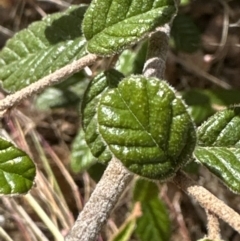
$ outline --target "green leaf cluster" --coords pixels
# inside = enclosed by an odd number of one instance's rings
[[[197,131],[198,141],[196,147],[196,136],[194,124],[183,101],[165,81],[131,74],[140,74],[146,54],[146,44],[137,44],[141,40],[154,31],[158,27],[170,21],[176,12],[175,0],[125,0],[120,2],[116,0],[93,0],[87,9],[87,5],[73,6],[64,12],[50,15],[40,21],[33,24],[10,39],[0,53],[0,77],[4,89],[10,92],[17,91],[73,61],[85,55],[88,51],[99,55],[108,56],[118,53],[130,46],[139,50],[137,54],[127,50],[120,55],[119,71],[112,69],[97,75],[89,85],[84,95],[81,109],[83,120],[83,128],[88,148],[83,141],[83,132],[80,133],[73,145],[73,169],[78,171],[88,168],[92,163],[92,158],[88,150],[103,163],[107,163],[113,155],[120,159],[129,170],[144,177],[161,180],[171,177],[192,158],[193,150],[195,158],[216,175],[234,192],[240,192],[240,154],[239,107],[234,107],[218,112],[201,125]],[[28,156],[10,144],[6,144],[4,139],[0,139],[3,144],[3,151],[0,155],[4,165],[3,177],[0,181],[4,184],[3,193],[16,193],[25,192],[32,186],[35,168]],[[184,15],[178,15],[173,24],[172,34],[177,48],[183,51],[194,52],[199,46],[199,31],[191,19]],[[214,113],[213,103],[220,101],[224,105],[233,103],[226,102],[225,94],[219,92],[212,93],[198,93],[200,97],[192,101],[191,93],[184,93],[183,97],[190,106],[190,110],[198,125]],[[80,94],[74,90],[81,87],[76,85],[71,89],[64,85],[47,90],[41,97],[39,106],[52,107],[80,101]],[[18,173],[6,174],[14,161],[19,160],[16,164]],[[12,186],[7,187],[6,180],[10,182]],[[236,103],[240,101],[238,97],[232,102]]]

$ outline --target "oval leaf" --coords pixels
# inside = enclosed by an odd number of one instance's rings
[[[6,45],[0,53],[0,80],[3,81],[3,86],[7,91],[14,92],[30,84],[81,57],[85,55],[85,40],[82,36],[81,27],[81,23],[87,6],[79,6],[70,7],[66,12],[54,14],[48,16],[41,21],[31,24],[28,28],[21,31],[8,41]]]
[[[120,2],[117,0],[103,0],[101,1],[93,0],[85,15],[83,23],[83,31],[85,36],[88,41],[88,51],[101,55],[110,55],[123,50],[127,46],[135,43],[145,36],[148,33],[154,30],[158,26],[162,25],[170,21],[176,11],[175,3],[174,0],[144,0],[139,2],[139,0],[123,0]]]
[[[142,216],[137,219],[137,224],[136,233],[138,237],[139,237],[141,241],[168,241],[170,237],[170,233],[171,229],[169,217],[165,206],[162,201],[158,197],[159,191],[155,183],[143,179],[139,179],[136,184],[134,190],[134,201],[140,201],[141,205],[142,212]]]
[[[118,83],[124,76],[119,72],[113,69],[100,74],[93,79],[90,83],[84,95],[82,102],[81,110],[82,116],[83,128],[85,132],[85,138],[88,145],[93,155],[99,159],[102,163],[106,163],[110,160],[112,156],[106,144],[102,140],[99,134],[97,126],[97,118],[96,114],[97,108],[98,103],[101,96],[109,87],[115,87]]]
[[[103,94],[99,103],[97,116],[99,125],[98,128],[99,132],[113,154],[130,170],[135,173],[148,178],[163,180],[174,175],[178,169],[190,159],[196,142],[195,131],[193,123],[182,100],[176,96],[172,88],[164,81],[154,78],[146,78],[142,76],[131,76],[121,81],[117,88],[110,89]]]
[[[197,159],[202,163],[214,174],[228,187],[235,192],[240,193],[240,107],[233,107],[228,109],[218,112],[207,120],[198,130],[199,146],[194,153]]]
[[[36,169],[34,164],[30,158],[28,157],[26,153],[21,150],[17,148],[11,143],[4,139],[0,138],[0,194],[22,194],[28,192],[31,188],[33,184],[36,173]]]

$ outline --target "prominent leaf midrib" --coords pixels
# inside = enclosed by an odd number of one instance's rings
[[[154,138],[152,136],[140,121],[139,119],[138,121],[138,119],[130,108],[126,101],[124,99],[119,90],[118,88],[117,91],[121,99],[125,105],[126,107],[132,115],[142,128],[143,130],[144,131],[150,136],[152,140],[159,149],[161,149],[161,148]],[[148,117],[149,119],[149,115],[148,113]],[[146,91],[146,88],[145,89]],[[149,126],[149,123],[148,124]]]
[[[156,211],[152,206],[150,201],[149,209],[153,220],[153,223],[156,225],[153,225],[155,230],[156,230],[156,234],[157,232],[159,236],[164,233],[164,229],[163,231],[161,224],[160,226],[156,224],[158,224],[158,221],[156,217],[156,213],[159,213],[157,209]],[[158,201],[157,199],[156,201]]]
[[[2,170],[2,176],[4,177],[5,183],[4,182],[5,186],[7,186],[11,191],[12,193],[12,189],[13,189],[10,184],[10,183],[6,177],[4,172]],[[1,172],[1,171],[0,170],[0,172]]]
[[[31,180],[30,178],[25,176],[25,173],[29,171],[31,169],[26,170],[26,172],[22,174],[17,173],[15,172],[5,171],[1,169],[0,168],[0,173],[1,171],[4,176],[4,178],[6,178],[5,174],[6,176],[8,174],[17,176],[22,179],[27,180],[31,182],[32,182],[32,178]],[[30,168],[33,169],[35,168]],[[7,182],[9,182],[8,180]]]
[[[159,227],[158,223],[159,221],[157,218],[157,214],[161,213],[157,210],[154,209],[156,208],[151,206],[155,203],[151,203],[153,202],[160,201],[156,198],[152,199],[154,200],[149,201],[149,203],[145,204],[144,203],[145,207],[143,210],[147,209],[148,210],[149,220],[148,218],[149,222],[151,220],[153,222],[149,223],[145,223],[148,230],[148,232],[146,229],[145,233],[148,235],[147,238],[149,240],[156,240],[152,238],[154,237],[152,236],[156,237],[162,237],[162,236],[165,232],[165,231],[161,225]],[[166,238],[165,236],[164,238]]]

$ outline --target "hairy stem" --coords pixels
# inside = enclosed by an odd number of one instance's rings
[[[71,230],[65,240],[68,241],[95,241],[102,227],[105,223],[118,200],[124,190],[133,176],[122,164],[120,161],[115,158],[113,158],[110,162],[101,179],[97,185],[89,200],[80,214]]]
[[[3,111],[14,106],[18,104],[23,100],[36,94],[42,91],[48,87],[60,82],[66,79],[75,73],[79,72],[83,68],[92,64],[96,61],[98,57],[94,54],[90,54],[78,60],[71,63],[71,64],[67,65],[51,74],[43,78],[21,90],[18,91],[13,94],[7,96],[7,97],[0,101],[0,111]]]
[[[218,217],[214,214],[208,211],[206,211],[208,224],[207,223],[208,233],[208,238],[211,240],[216,240],[216,241],[221,239],[219,223]]]
[[[147,59],[144,66],[143,71],[144,76],[149,77],[156,77],[163,80],[164,76],[167,56],[169,44],[170,27],[169,24],[165,24],[164,26],[159,28],[151,37],[149,40],[149,44],[148,48]]]
[[[227,223],[239,233],[240,233],[240,215],[216,197],[203,187],[198,185],[184,174],[180,172],[173,178],[173,182],[181,189],[186,193],[194,198],[205,210],[214,214],[223,220]]]

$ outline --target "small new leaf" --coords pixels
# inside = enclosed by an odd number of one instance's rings
[[[224,183],[228,187],[235,192],[240,193],[240,107],[233,107],[228,109],[218,112],[207,120],[207,121],[200,126],[198,130],[198,143],[199,145],[196,149],[194,153],[197,159],[202,163]]]
[[[0,79],[3,83],[3,87],[10,92],[14,92],[32,83],[77,59],[78,59],[86,54],[85,48],[84,48],[86,40],[82,37],[81,24],[85,11],[87,7],[83,5],[78,6],[72,6],[64,12],[50,15],[45,18],[41,21],[31,24],[28,28],[23,30],[18,33],[11,39],[7,43],[0,53]]]
[[[0,138],[0,193],[5,195],[10,194],[22,194],[28,192],[31,188],[34,182],[35,174],[36,176],[36,171],[35,166],[31,159],[27,155],[27,154],[22,151],[14,146],[13,144],[9,142],[4,139]]]
[[[109,89],[102,95],[98,107],[97,116],[98,130],[102,138],[112,153],[131,171],[141,176],[153,179],[164,180],[174,175],[180,167],[187,163],[190,159],[196,142],[195,128],[191,119],[182,100],[176,96],[172,88],[164,81],[154,78],[146,78],[142,76],[132,76],[122,80],[119,84],[117,88]]]
[[[116,0],[103,0],[101,1],[93,0],[85,15],[83,23],[83,32],[88,42],[88,48],[89,52],[101,55],[110,55],[122,50],[128,46],[137,42],[147,34],[154,30],[155,28],[164,24],[171,20],[176,11],[175,0],[145,0],[141,1],[137,0],[124,0],[120,1]]]

